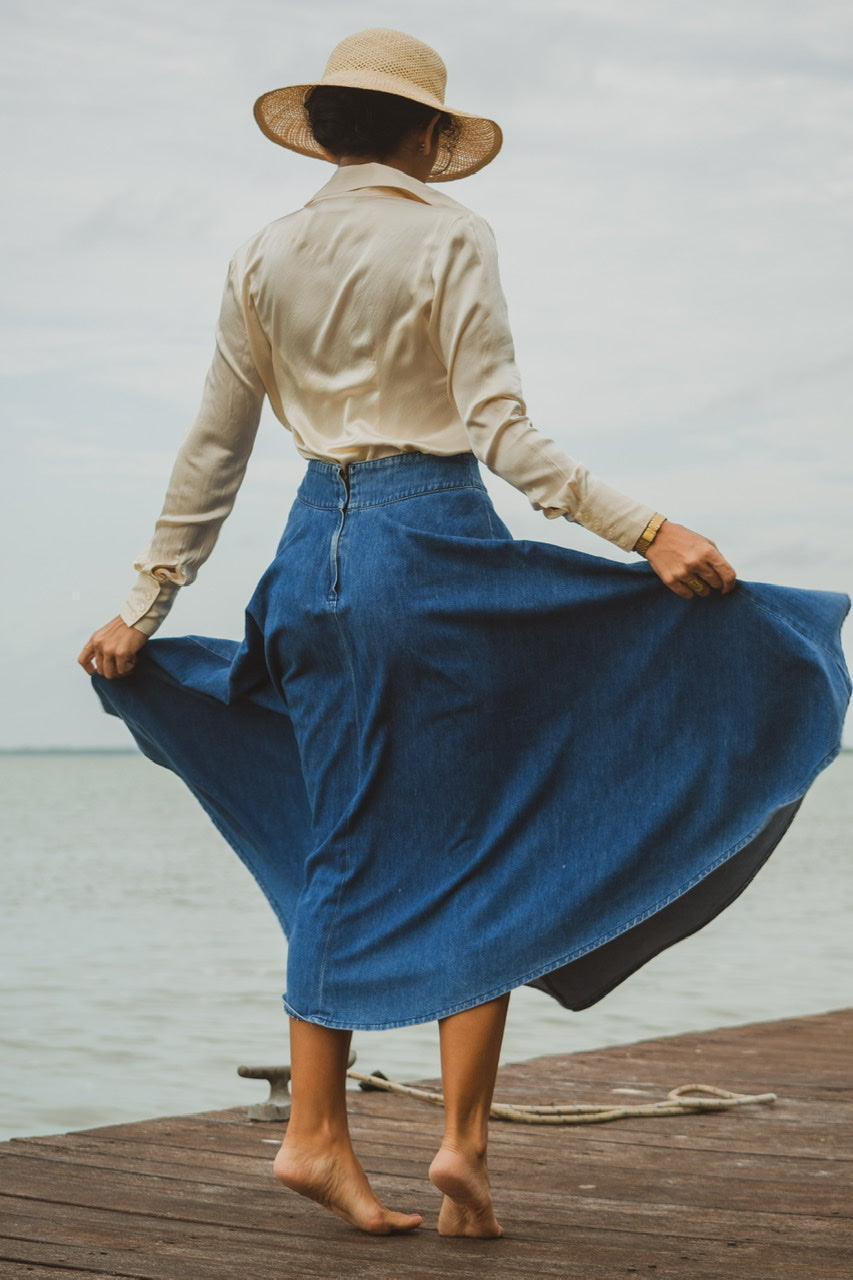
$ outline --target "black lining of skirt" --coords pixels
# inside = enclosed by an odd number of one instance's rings
[[[593,1005],[659,953],[699,930],[721,912],[743,892],[778,844],[790,825],[801,803],[797,800],[778,809],[758,835],[735,854],[680,897],[647,919],[585,955],[526,984],[547,993],[566,1009],[580,1011]]]

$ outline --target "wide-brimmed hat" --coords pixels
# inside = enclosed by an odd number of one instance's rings
[[[341,41],[330,56],[321,80],[268,91],[255,102],[254,115],[263,133],[274,142],[305,155],[325,159],[329,158],[313,137],[304,104],[306,95],[315,85],[332,85],[386,92],[421,103],[452,115],[458,126],[458,133],[450,147],[441,140],[433,172],[427,181],[448,181],[472,174],[490,162],[499,151],[502,143],[502,133],[496,122],[445,105],[444,98],[447,74],[443,61],[431,47],[412,37],[394,30],[379,28],[364,30]]]

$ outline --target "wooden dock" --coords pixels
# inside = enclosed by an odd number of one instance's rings
[[[439,1200],[424,1177],[442,1123],[439,1110],[412,1100],[374,1092],[351,1095],[354,1142],[379,1193],[392,1206],[425,1212],[425,1227],[410,1237],[371,1238],[274,1184],[269,1168],[280,1126],[247,1122],[243,1108],[0,1144],[0,1274],[4,1280],[300,1280],[304,1278],[393,1280],[480,1276],[485,1280],[604,1278],[642,1275],[659,1280],[849,1280],[853,1273],[853,1090],[850,1071],[853,1010],[650,1041],[624,1047],[535,1060],[501,1070],[497,1095],[499,1101],[622,1104],[658,1100],[674,1085],[700,1082],[749,1093],[776,1092],[778,1103],[729,1111],[561,1128],[494,1123],[491,1160],[496,1203],[508,1235],[501,1241],[443,1240],[433,1230]]]

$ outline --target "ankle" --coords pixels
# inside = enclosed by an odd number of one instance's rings
[[[440,1150],[463,1158],[472,1163],[480,1163],[486,1160],[487,1148],[487,1137],[480,1133],[474,1134],[453,1132],[445,1133]]]
[[[351,1141],[347,1125],[325,1121],[308,1124],[294,1124],[292,1118],[287,1125],[282,1145],[311,1149],[320,1149],[326,1151],[351,1147]]]

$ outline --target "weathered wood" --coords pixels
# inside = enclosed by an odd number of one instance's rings
[[[629,1103],[659,1100],[672,1086],[698,1080],[745,1092],[777,1092],[778,1104],[719,1113],[621,1121],[610,1125],[557,1128],[494,1123],[491,1162],[497,1205],[509,1235],[499,1242],[441,1240],[432,1230],[439,1200],[424,1177],[440,1131],[441,1112],[412,1100],[376,1093],[351,1095],[352,1128],[357,1147],[381,1197],[396,1206],[424,1211],[426,1228],[412,1236],[373,1240],[278,1187],[269,1174],[281,1124],[250,1124],[241,1109],[10,1142],[0,1145],[0,1276],[33,1280],[233,1280],[244,1275],[259,1280],[450,1278],[479,1272],[493,1280],[600,1278],[643,1273],[669,1280],[848,1280],[853,1256],[853,1090],[848,1077],[853,1010],[840,1013],[678,1037],[570,1056],[540,1059],[502,1069],[497,1092],[502,1101]]]

